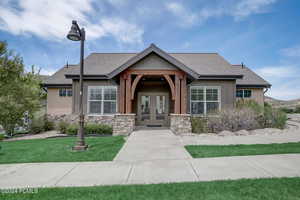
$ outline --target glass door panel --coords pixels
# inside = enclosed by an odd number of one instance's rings
[[[166,96],[165,96],[159,95],[161,96],[155,96],[155,104],[156,104],[155,106],[156,120],[165,120],[166,110]]]
[[[150,96],[146,96],[144,95],[142,96],[141,97],[141,121],[151,120],[150,119],[151,112],[150,105]]]

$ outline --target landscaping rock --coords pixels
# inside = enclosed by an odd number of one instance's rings
[[[233,133],[236,135],[241,136],[249,135],[250,133],[246,130],[240,130]]]
[[[234,133],[230,131],[225,130],[220,132],[217,134],[220,136],[227,136],[234,135]]]
[[[267,134],[278,134],[282,133],[282,130],[281,129],[273,128],[266,128],[264,129],[263,129],[266,135]]]

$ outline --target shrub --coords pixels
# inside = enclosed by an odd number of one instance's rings
[[[247,108],[251,109],[253,111],[259,114],[262,114],[264,111],[264,106],[259,105],[256,101],[252,100],[247,100],[241,99],[236,102],[236,108],[240,109]]]
[[[86,124],[84,129],[85,133],[85,134],[89,135],[87,134],[112,134],[112,127],[108,125],[102,124],[89,123],[87,124]]]
[[[78,127],[79,128],[77,124],[69,124],[66,129],[66,134],[71,135],[76,135],[78,131]]]
[[[30,127],[30,132],[33,134],[37,134],[44,131],[44,121],[43,119],[39,117],[40,118],[35,118],[35,117],[31,120]]]
[[[192,133],[204,133],[208,132],[207,121],[207,119],[199,117],[192,117],[191,120],[192,129]]]
[[[291,108],[288,108],[284,107],[279,109],[281,110],[281,111],[285,113],[292,114],[290,113],[294,113],[297,111]]]
[[[0,143],[4,138],[4,134],[0,134]],[[2,147],[1,146],[0,144],[0,151]]]
[[[225,130],[229,131],[248,130],[256,129],[261,127],[261,125],[258,120],[260,115],[257,112],[250,108],[240,108],[238,109],[230,109],[222,110],[217,117],[209,117],[208,119],[208,123],[207,125],[209,130],[213,132],[219,132]]]
[[[54,130],[55,126],[54,122],[49,120],[45,114],[44,119],[44,131],[47,131]]]
[[[60,121],[58,124],[58,128],[57,126],[59,132],[62,134],[66,134],[68,125],[70,125],[68,123],[64,121]]]
[[[295,113],[300,113],[300,106],[297,106],[295,110]]]
[[[264,111],[264,127],[273,128],[278,128],[282,129],[285,127],[287,119],[286,113],[281,110],[273,108],[270,106],[265,106]]]
[[[85,135],[98,134],[112,134],[112,127],[108,125],[103,124],[87,123],[84,127],[84,131]],[[76,135],[78,131],[79,127],[79,125],[77,124],[70,124],[64,123],[63,126],[64,129],[65,127],[64,133],[68,134],[69,135]]]

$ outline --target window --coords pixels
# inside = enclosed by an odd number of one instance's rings
[[[117,100],[117,87],[113,86],[89,86],[88,89],[88,113],[93,114],[111,114],[116,113]]]
[[[252,92],[253,91],[244,89],[240,89],[236,91],[236,97],[241,98],[250,98],[252,96]]]
[[[59,91],[59,96],[61,97],[72,96],[72,89],[68,88],[60,88]]]
[[[191,114],[207,114],[212,113],[218,110],[220,110],[220,87],[206,86],[192,86],[190,92],[190,104]]]

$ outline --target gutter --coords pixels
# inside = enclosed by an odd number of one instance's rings
[[[84,74],[83,79],[90,80],[105,80],[110,79],[105,75],[85,75]],[[68,79],[79,79],[80,77],[79,75],[75,74],[65,74],[65,77]]]

